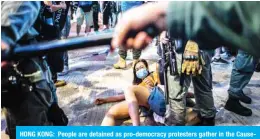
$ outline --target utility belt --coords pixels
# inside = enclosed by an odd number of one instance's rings
[[[12,63],[15,63],[11,65],[9,65],[3,69],[2,70],[2,79],[1,77],[2,92],[1,90],[2,102],[1,107],[12,108],[14,108],[20,105],[26,98],[29,93],[33,91],[33,87],[35,83],[39,81],[44,79],[44,77],[40,69],[40,66],[38,69],[37,65],[35,65],[36,61],[34,61],[39,59],[38,58],[27,60],[20,60]]]

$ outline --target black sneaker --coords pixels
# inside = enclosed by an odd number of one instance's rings
[[[212,63],[215,64],[229,64],[229,62],[221,58],[213,58]]]
[[[251,116],[252,114],[252,110],[243,106],[244,105],[241,105],[238,99],[230,98],[229,96],[228,102],[227,100],[225,107],[223,107],[227,110],[235,113],[242,116]]]
[[[196,126],[215,126],[215,116],[213,117],[208,117],[210,118],[202,117],[199,113],[198,115],[198,119],[199,117],[200,121],[197,125],[196,123]]]
[[[6,135],[10,135],[9,132],[8,128],[5,128],[5,133]]]

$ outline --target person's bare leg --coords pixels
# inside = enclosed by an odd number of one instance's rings
[[[128,108],[128,103],[125,101],[121,101],[123,102],[120,102],[112,106],[106,114],[101,124],[101,126],[112,126],[117,125],[117,120],[124,119],[129,117]]]
[[[148,98],[150,94],[149,90],[147,88],[140,86],[135,85],[130,87],[125,91],[125,98],[128,104],[128,108],[129,114],[132,120],[133,124],[133,126],[139,126],[140,124],[139,109],[139,105],[144,106],[148,108],[149,108],[148,102]]]
[[[86,35],[88,35],[90,31],[90,26],[88,25],[86,25],[85,30]]]

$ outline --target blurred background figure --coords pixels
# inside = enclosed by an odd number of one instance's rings
[[[214,55],[212,59],[212,63],[215,64],[228,64],[229,62],[221,58],[222,47],[217,47],[219,48],[215,49]]]
[[[93,24],[94,30],[96,33],[99,29],[98,18],[99,20],[99,14],[100,6],[98,1],[93,1],[92,5],[93,3],[92,7],[93,13]]]
[[[69,7],[68,12],[65,24],[61,32],[61,39],[67,39],[69,37],[71,26],[71,20],[73,17],[73,10],[74,12],[73,2],[71,2],[67,4],[68,7],[68,9]],[[61,76],[62,76],[68,73],[69,68],[68,59],[68,51],[65,51],[64,54],[64,67],[62,72],[60,73],[57,74]]]
[[[91,1],[79,1],[78,4],[77,13],[76,11],[77,25],[77,36],[79,36],[81,29],[82,24],[83,26],[84,19],[85,21],[85,34],[88,35],[91,30],[91,26],[93,26],[93,9],[92,11],[93,2]]]
[[[109,19],[112,18],[112,14],[111,10],[112,2],[108,1],[104,1],[103,0],[102,5],[101,13],[103,13],[103,29],[102,29],[103,31],[108,29],[110,28],[109,23]]]
[[[235,58],[234,56],[236,52],[232,50],[229,48],[223,47],[223,46],[221,47],[217,47],[219,48],[215,49],[214,56],[212,58],[212,63],[215,64],[229,64],[229,61],[234,62]]]
[[[61,39],[62,30],[66,23],[68,13],[70,5],[70,2],[46,1],[42,2],[41,3],[41,8],[38,22],[36,24],[36,28],[39,33],[39,35],[37,38],[38,41],[41,42]],[[58,72],[62,72],[64,67],[64,52],[54,52],[46,55],[46,59],[51,71],[52,77],[53,82],[54,82],[56,87],[58,87],[66,85],[66,82],[63,80],[58,80],[57,74]]]

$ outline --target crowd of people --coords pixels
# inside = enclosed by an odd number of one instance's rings
[[[116,69],[126,69],[127,49],[133,49],[133,84],[122,95],[104,99],[100,98],[96,99],[97,104],[110,102],[121,101],[110,108],[103,119],[102,126],[117,125],[117,121],[130,117],[134,126],[140,125],[139,108],[165,118],[164,125],[186,125],[185,117],[187,106],[187,91],[192,81],[194,89],[194,95],[199,121],[196,125],[207,125],[214,126],[216,113],[212,90],[212,76],[211,63],[228,63],[221,55],[222,47],[226,54],[226,58],[234,62],[228,92],[229,96],[224,108],[241,116],[252,116],[252,110],[240,104],[242,103],[252,104],[251,98],[243,93],[243,89],[249,82],[254,72],[259,70],[260,45],[259,32],[260,19],[259,2],[169,2],[148,3],[140,1],[124,1],[120,2],[106,1],[81,1],[77,2],[63,1],[21,1],[17,2],[11,1],[3,1],[1,8],[1,53],[9,54],[14,47],[42,42],[65,39],[69,37],[72,20],[76,20],[76,26],[77,36],[79,36],[84,22],[86,38],[92,34],[97,34],[101,31],[105,31],[115,27],[115,33],[111,45],[111,49],[119,48],[119,61],[112,66]],[[7,102],[0,105],[6,109],[7,133],[11,138],[15,138],[15,126],[20,125],[68,125],[68,118],[58,104],[58,98],[56,94],[56,87],[64,86],[67,82],[57,79],[69,71],[68,52],[54,52],[32,58],[17,59],[11,62],[1,61],[2,75],[6,75],[8,84],[9,73],[19,71],[19,84],[9,84],[5,92],[2,91],[1,95]],[[161,44],[174,43],[175,49],[176,74],[167,73],[169,100],[164,97],[165,91],[158,86],[161,82],[160,68],[153,72],[149,70],[148,62],[140,58],[142,50],[157,36]],[[12,100],[12,96],[23,94],[18,100],[10,104],[7,100]],[[216,50],[213,59],[211,52],[206,49]],[[165,106],[169,101],[169,109]],[[5,76],[1,79],[4,84]],[[161,52],[160,56],[165,54]]]

